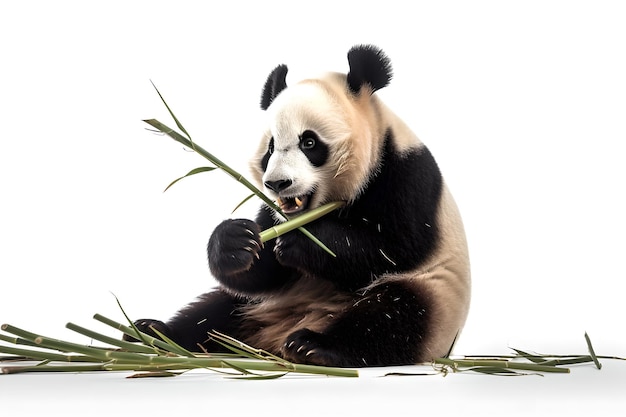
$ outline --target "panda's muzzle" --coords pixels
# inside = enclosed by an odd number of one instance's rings
[[[277,197],[276,201],[281,210],[286,214],[295,214],[306,210],[309,206],[313,194],[305,194],[307,195],[294,196],[290,197],[282,196]],[[264,186],[278,194],[286,190],[293,184],[292,180],[286,179],[288,180],[269,181],[265,181]]]

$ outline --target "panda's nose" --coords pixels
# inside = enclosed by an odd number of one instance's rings
[[[292,180],[288,179],[287,179],[282,180],[270,181],[265,181],[264,184],[267,188],[277,193],[287,188],[292,184]]]

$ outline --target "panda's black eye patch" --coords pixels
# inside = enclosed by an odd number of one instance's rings
[[[328,146],[321,141],[315,132],[306,129],[301,135],[299,139],[299,147],[309,160],[314,166],[321,166],[326,162],[329,152]]]
[[[273,154],[274,150],[274,138],[272,137],[269,142],[268,144],[268,148],[266,152],[261,161],[261,167],[264,172],[266,171],[270,156]]]

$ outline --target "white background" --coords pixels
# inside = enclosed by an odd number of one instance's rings
[[[356,43],[375,43],[388,53],[394,67],[394,80],[379,95],[402,116],[434,153],[463,213],[470,246],[473,270],[473,305],[456,354],[503,353],[510,346],[552,353],[586,353],[583,332],[588,331],[599,354],[625,356],[623,262],[626,235],[623,148],[626,137],[626,10],[620,1],[497,1],[379,2],[364,1],[136,2],[3,2],[0,11],[0,321],[52,336],[88,342],[64,329],[67,320],[104,331],[90,320],[94,312],[121,319],[113,294],[117,295],[130,316],[166,319],[187,302],[215,285],[206,266],[205,246],[212,230],[248,194],[246,189],[218,171],[187,179],[163,193],[169,181],[206,162],[168,138],[148,132],[142,119],[155,118],[174,126],[149,81],[156,83],[194,140],[247,175],[247,161],[259,139],[259,96],[267,74],[279,62],[289,65],[288,83],[322,71],[347,71],[346,51]],[[462,383],[438,383],[438,398],[450,399],[452,387],[467,393]],[[483,378],[470,381],[492,388],[501,382]],[[254,214],[256,203],[249,203],[237,216]],[[605,369],[593,378],[612,378],[617,374]],[[411,379],[416,396],[425,383]]]

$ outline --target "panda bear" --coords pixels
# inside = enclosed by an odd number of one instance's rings
[[[135,325],[150,334],[153,327],[189,350],[217,351],[221,349],[207,334],[214,330],[297,363],[344,367],[386,366],[426,362],[447,354],[465,323],[470,301],[470,272],[467,246],[461,216],[432,155],[406,124],[379,99],[374,92],[388,85],[392,76],[391,63],[385,53],[373,45],[357,45],[348,52],[348,74],[330,73],[286,87],[287,66],[281,64],[270,73],[262,90],[261,104],[268,121],[250,165],[254,179],[289,219],[332,201],[346,201],[344,207],[304,226],[336,255],[332,257],[297,229],[263,244],[258,233],[285,219],[265,204],[254,219],[227,219],[216,227],[208,243],[209,269],[220,285],[213,291],[202,295],[165,323],[155,320],[138,320]]]

